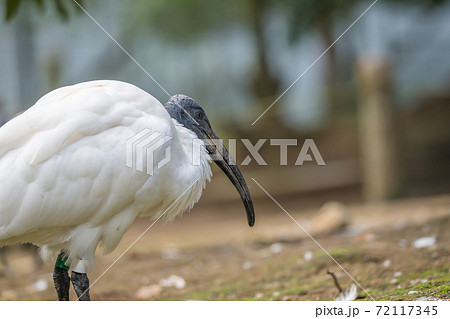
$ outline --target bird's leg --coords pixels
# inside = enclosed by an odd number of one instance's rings
[[[74,289],[78,297],[78,300],[83,301],[90,301],[89,284],[89,280],[87,276],[86,269],[85,261],[84,260],[80,260],[72,271],[72,275],[71,278]]]
[[[68,274],[69,267],[65,265],[67,258],[63,256],[63,253],[60,253],[57,258],[53,274],[54,284],[58,297],[58,301],[68,301],[69,299],[70,278]]]

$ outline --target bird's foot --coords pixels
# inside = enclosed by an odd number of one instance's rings
[[[78,297],[78,300],[83,301],[90,301],[89,286],[89,280],[86,273],[79,273],[75,271],[72,271],[72,275],[71,278],[74,289]]]
[[[59,254],[57,259],[54,270],[53,276],[55,289],[56,289],[59,301],[68,301],[69,299],[70,278],[68,272],[69,267],[65,265],[66,258],[61,254]]]
[[[72,275],[71,278],[74,289],[78,297],[78,300],[83,301],[90,301],[89,284],[89,280],[86,273],[87,271],[87,265],[86,260],[80,259],[72,271]]]

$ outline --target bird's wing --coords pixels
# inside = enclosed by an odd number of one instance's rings
[[[150,176],[132,170],[125,165],[126,140],[146,127],[172,136],[174,128],[170,117],[161,104],[149,94],[130,84],[114,81],[93,81],[62,88],[49,93],[42,98],[32,107],[0,128],[0,193],[2,197],[0,204],[0,237],[12,236],[35,229],[76,225],[84,223],[98,225],[123,209],[133,201],[135,195]]]
[[[0,158],[8,152],[26,145],[25,160],[28,164],[33,165],[45,161],[60,150],[83,137],[97,134],[118,125],[126,126],[144,113],[150,114],[161,113],[163,106],[149,94],[130,84],[117,81],[91,81],[61,88],[47,94],[37,101],[35,105],[0,128]]]

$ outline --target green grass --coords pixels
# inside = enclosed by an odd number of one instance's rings
[[[378,300],[414,300],[420,297],[426,296],[427,297],[433,297],[441,299],[450,299],[450,275],[447,267],[443,267],[441,268],[431,269],[418,273],[409,274],[402,276],[403,282],[413,279],[422,278],[427,279],[431,277],[435,278],[424,283],[420,283],[415,285],[406,285],[405,287],[397,288],[390,292],[380,297],[376,298]],[[417,293],[409,294],[410,291],[417,291]]]

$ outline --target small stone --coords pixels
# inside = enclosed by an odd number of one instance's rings
[[[280,292],[279,291],[275,291],[273,294],[274,297],[278,297],[280,294]]]
[[[441,300],[433,297],[428,297],[424,296],[419,298],[418,297],[417,301],[436,301]]]
[[[416,300],[418,301],[427,301],[427,297],[421,297]]]
[[[185,287],[186,283],[184,279],[181,277],[174,275],[172,275],[167,278],[161,279],[159,283],[162,287],[176,287],[177,289],[181,289]]]
[[[319,210],[315,216],[312,221],[311,233],[316,234],[328,234],[340,229],[347,224],[347,210],[345,206],[341,203],[335,201],[331,201],[324,204]]]
[[[163,259],[174,260],[179,259],[180,257],[180,252],[178,249],[174,248],[167,248],[162,251],[162,255]]]
[[[420,279],[412,279],[414,280],[410,280],[409,283],[411,285],[417,285],[420,281]]]
[[[384,267],[389,267],[391,265],[391,261],[388,259],[384,261],[383,264]]]
[[[270,249],[271,252],[275,254],[276,253],[278,253],[282,251],[283,249],[283,245],[280,243],[275,243],[271,245],[269,249]]]
[[[310,261],[313,257],[313,253],[310,251],[306,251],[304,254],[304,258],[306,261]]]
[[[428,237],[423,237],[418,239],[413,242],[413,246],[416,248],[426,248],[432,246],[436,243],[436,236],[432,236]]]
[[[402,272],[398,271],[400,272],[395,272],[394,275],[394,277],[398,277],[402,275]]]
[[[253,263],[251,261],[247,261],[242,264],[242,269],[247,270],[251,269],[253,267]]]
[[[393,283],[397,283],[398,280],[395,278],[391,280],[390,283],[395,284]]]
[[[418,293],[418,291],[409,291],[408,294],[414,294]]]
[[[410,280],[409,283],[411,285],[416,285],[420,283],[425,283],[429,280],[427,279],[412,279],[414,280]]]
[[[43,279],[39,279],[32,286],[34,290],[38,292],[47,290],[48,286],[48,284],[47,280]]]
[[[160,285],[154,284],[152,285],[144,286],[140,288],[136,291],[135,296],[140,299],[148,299],[157,296],[162,292],[162,288]]]
[[[260,299],[264,297],[263,293],[259,292],[257,293],[256,293],[254,298],[256,299]]]

